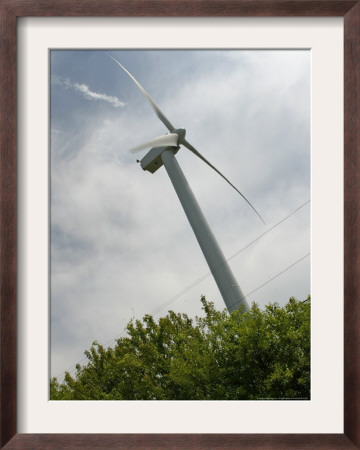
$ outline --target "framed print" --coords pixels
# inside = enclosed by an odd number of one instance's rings
[[[8,70],[2,80],[2,169],[1,312],[2,384],[1,417],[2,445],[35,448],[73,446],[84,447],[167,448],[174,445],[195,448],[223,447],[266,448],[311,446],[317,448],[356,448],[359,444],[359,407],[356,393],[358,389],[358,245],[357,232],[358,189],[356,171],[359,148],[358,138],[359,6],[357,2],[237,2],[186,3],[182,2],[135,3],[115,2],[80,4],[54,2],[44,6],[14,1],[3,4],[2,15],[3,26],[2,63]],[[49,50],[61,49],[55,37],[56,31],[62,31],[64,53],[73,45],[79,49],[106,49],[113,57],[120,44],[109,43],[115,29],[126,47],[143,48],[141,38],[147,31],[149,49],[163,48],[156,40],[156,33],[180,31],[180,47],[214,48],[217,44],[209,39],[210,19],[217,17],[224,19],[228,15],[230,20],[217,37],[219,47],[227,47],[220,41],[228,32],[257,34],[256,17],[281,17],[292,22],[285,33],[280,33],[277,25],[269,25],[269,37],[278,34],[280,40],[273,47],[292,47],[292,30],[301,24],[300,17],[329,17],[322,27],[322,37],[333,34],[332,58],[316,44],[303,45],[308,50],[312,47],[312,120],[315,125],[312,148],[321,148],[320,157],[312,161],[312,278],[312,289],[319,300],[311,313],[313,322],[320,325],[313,329],[312,384],[314,395],[306,405],[288,403],[285,407],[273,402],[255,405],[223,402],[205,405],[201,402],[190,404],[165,402],[159,407],[149,402],[126,403],[126,415],[116,402],[103,403],[81,402],[71,406],[76,414],[72,416],[65,402],[48,402],[47,389],[48,372],[43,357],[36,359],[39,369],[33,370],[34,347],[40,355],[50,351],[47,340],[49,311],[47,304],[49,285],[45,282],[48,260],[48,210],[35,208],[29,199],[34,197],[42,205],[48,205],[48,161],[44,149],[48,148],[48,74]],[[52,73],[54,85],[66,91],[78,92],[90,99],[118,105],[120,101],[113,93],[102,93],[56,73]],[[27,82],[37,96],[36,122],[45,127],[40,133],[32,123],[23,120],[22,110],[33,115],[34,99],[28,96]],[[88,30],[102,19],[96,16],[107,16],[106,28],[98,34],[96,47],[88,42]],[[88,420],[88,429],[76,418],[88,411],[97,419],[108,417],[98,429]],[[295,417],[297,411],[305,424],[303,429],[285,420],[286,416]],[[197,43],[191,31],[201,19],[201,32],[196,35],[207,43]],[[318,416],[326,412],[324,426],[311,420],[310,409]],[[325,373],[334,387],[331,398],[322,382]],[[259,418],[260,427],[245,426],[246,416]],[[40,49],[37,58],[29,52],[35,36],[41,37],[35,47]],[[244,423],[238,426],[229,418],[231,409],[234,417],[240,414]],[[23,220],[29,210],[36,211],[36,222]],[[320,258],[328,254],[332,257],[323,272]],[[321,89],[325,84],[341,87],[335,93]],[[123,425],[117,428],[110,416],[123,418]],[[203,407],[210,410],[207,428],[203,419]],[[325,299],[329,299],[326,321],[322,321]],[[172,17],[173,21],[166,31],[161,20]],[[72,18],[63,32],[61,16]],[[80,40],[71,44],[71,31],[75,29]],[[31,23],[40,31],[32,34],[26,26]],[[32,414],[37,396],[41,397],[36,414]],[[131,44],[130,36],[139,35],[140,41]],[[325,360],[326,372],[316,371]],[[276,423],[276,418],[287,427],[283,431]],[[317,105],[328,106],[325,116]],[[89,16],[81,22],[75,23],[75,17]],[[226,417],[228,421],[216,421],[216,415]],[[50,26],[40,20],[48,15]],[[158,416],[158,423],[145,418]],[[342,334],[342,325],[344,338],[333,333],[335,329]],[[176,47],[169,37],[169,49]],[[310,23],[307,34],[316,26]],[[320,77],[321,66],[327,70]],[[321,92],[330,93],[326,100]],[[323,359],[317,359],[323,348]],[[328,65],[331,59],[340,62]],[[45,73],[45,82],[39,81]],[[16,117],[16,104],[20,108]],[[261,46],[259,39],[255,49]],[[340,155],[335,149],[343,149]]]
[[[184,419],[169,423],[166,402],[146,402],[145,405],[131,400],[135,397],[138,401],[148,398],[148,392],[129,390],[129,383],[124,383],[125,391],[116,383],[116,395],[121,402],[86,402],[86,411],[91,414],[87,422],[92,430],[100,425],[92,422],[98,415],[116,418],[126,408],[127,414],[120,426],[111,420],[106,421],[106,431],[162,432],[164,429],[184,433],[202,428],[204,432],[281,432],[280,424],[300,410],[303,418],[288,424],[289,432],[342,431],[340,411],[342,410],[342,302],[335,299],[342,297],[342,249],[338,255],[333,248],[333,257],[325,272],[317,269],[323,249],[332,240],[342,242],[341,223],[336,224],[332,215],[333,210],[342,210],[342,196],[336,194],[342,190],[342,26],[340,18],[326,20],[328,23],[319,40],[316,23],[294,19],[287,23],[271,18],[261,21],[249,18],[224,19],[222,28],[219,18],[214,26],[211,19],[193,25],[187,20],[146,18],[147,42],[142,41],[144,19],[97,19],[96,40],[91,41],[93,23],[83,20],[81,39],[87,42],[85,51],[71,48],[77,40],[70,36],[78,30],[78,24],[66,24],[66,19],[46,18],[47,26],[41,18],[23,18],[18,25],[18,72],[24,75],[18,82],[19,108],[30,113],[19,118],[19,128],[25,131],[18,136],[19,177],[27,183],[18,182],[19,230],[25,230],[19,235],[19,255],[24,264],[19,265],[19,278],[24,280],[19,287],[19,308],[28,312],[19,318],[19,372],[25,375],[18,385],[19,404],[30,405],[42,403],[45,415],[37,407],[37,415],[18,413],[18,425],[22,433],[40,430],[39,425],[52,432],[88,432],[76,419],[84,402],[59,403],[59,389],[54,381],[51,402],[47,401],[48,392],[40,387],[47,385],[46,361],[24,365],[22,361],[34,361],[33,348],[41,355],[49,354],[47,326],[43,330],[39,323],[46,323],[49,308],[51,314],[51,376],[55,376],[83,358],[83,352],[89,341],[78,344],[74,329],[80,336],[83,323],[85,332],[100,343],[105,342],[99,333],[108,332],[107,342],[121,330],[121,316],[127,320],[134,315],[136,318],[160,306],[158,296],[173,298],[175,292],[183,289],[187,274],[180,271],[188,268],[195,273],[196,267],[201,267],[197,259],[203,256],[194,250],[192,235],[188,233],[188,224],[184,221],[177,203],[173,201],[173,191],[165,190],[164,169],[149,178],[139,168],[124,142],[117,141],[131,130],[129,122],[121,132],[121,122],[129,113],[131,105],[137,104],[128,96],[127,106],[118,106],[122,97],[119,92],[107,90],[124,81],[117,72],[110,71],[107,76],[114,75],[114,81],[97,88],[95,82],[63,71],[68,68],[86,71],[92,78],[99,67],[100,79],[105,75],[103,63],[110,63],[110,70],[121,68],[107,55],[117,56],[127,67],[130,61],[138,61],[141,67],[146,59],[146,77],[150,77],[150,64],[154,60],[158,62],[153,73],[157,76],[161,59],[165,62],[163,87],[166,79],[168,64],[176,69],[166,90],[175,95],[173,84],[190,90],[191,80],[175,81],[176,71],[179,75],[185,71],[181,68],[181,64],[192,68],[192,78],[203,87],[217,85],[216,91],[201,96],[202,102],[195,101],[191,108],[196,117],[204,117],[203,107],[206,97],[211,104],[215,101],[219,108],[226,101],[226,111],[234,111],[234,124],[229,118],[225,121],[233,128],[235,122],[237,131],[234,136],[252,148],[251,152],[231,150],[237,146],[236,140],[223,149],[221,165],[231,179],[238,184],[244,182],[239,178],[240,168],[251,164],[253,156],[263,149],[263,156],[257,156],[256,172],[263,175],[245,184],[259,185],[266,191],[258,199],[267,198],[265,219],[270,222],[272,214],[278,221],[282,214],[267,205],[281,204],[281,207],[299,211],[286,221],[293,231],[292,237],[286,239],[286,259],[281,262],[282,243],[277,241],[272,252],[266,239],[265,248],[260,240],[256,240],[256,250],[261,258],[255,258],[256,254],[250,253],[258,271],[250,270],[245,278],[246,267],[239,268],[234,258],[231,262],[235,272],[242,281],[241,287],[246,293],[253,291],[259,302],[271,294],[263,289],[285,288],[284,277],[300,276],[298,270],[306,275],[299,284],[304,292],[295,292],[295,279],[287,283],[290,287],[288,292],[274,296],[278,300],[292,296],[306,297],[309,290],[309,150],[310,150],[310,57],[311,57],[311,79],[315,95],[313,99],[313,132],[312,195],[313,223],[312,266],[317,274],[311,287],[317,299],[320,285],[323,292],[331,266],[333,283],[328,286],[325,297],[333,305],[324,324],[321,320],[321,302],[318,299],[312,307],[313,328],[312,347],[315,356],[316,348],[322,348],[324,336],[332,350],[331,359],[326,362],[313,356],[312,373],[313,394],[309,403],[309,391],[297,394],[271,394],[272,400],[287,397],[286,405],[278,401],[265,403],[263,392],[258,403],[249,399],[257,395],[254,387],[247,397],[245,391],[239,391],[243,401],[233,403],[234,412],[229,414],[230,403],[218,400],[240,400],[237,396],[228,398],[230,392],[235,392],[231,385],[219,395],[219,383],[215,381],[212,392],[205,402],[196,402],[189,410],[190,403],[181,401],[203,400],[200,387],[194,399],[191,377],[179,377],[171,367],[176,367],[173,358],[170,369],[157,368],[156,379],[171,378],[174,388],[167,394],[160,385],[161,393],[151,394],[152,399],[172,400],[171,407],[174,415]],[[200,205],[205,205],[217,196],[221,188],[225,199],[227,186],[215,185],[215,180],[205,178],[212,175],[193,164],[183,169],[198,196]],[[241,225],[243,242],[246,245],[250,239],[245,230],[249,228],[256,237],[266,227],[250,207],[239,210],[238,194],[229,204],[233,219],[225,221],[236,229],[228,234],[231,238],[240,227],[244,216],[247,222]],[[215,291],[209,293],[211,277],[167,307],[179,313],[185,312],[190,318],[195,314],[190,310],[201,305],[196,300],[202,293],[217,301],[216,309],[223,310],[221,297]],[[47,73],[49,48],[51,48],[50,79],[52,94],[51,96],[51,176],[47,176],[47,129],[40,130],[47,123],[48,82],[38,75]],[[214,218],[224,215],[224,205],[220,212],[214,214],[217,201],[207,206],[212,225],[219,229],[217,235],[223,237],[226,230],[220,229]],[[110,114],[106,120],[98,116],[95,126],[86,127],[86,112],[95,108],[98,113]],[[51,242],[50,308],[48,307],[48,288],[43,274],[48,268],[48,242]],[[326,378],[333,387],[331,401],[319,374],[319,365],[331,374]],[[146,199],[145,192],[152,196],[151,182],[159,183],[155,197],[159,199],[154,218],[151,198]],[[178,36],[191,36],[191,42],[198,48],[179,50]],[[325,409],[331,412],[324,425],[315,427],[327,397],[330,402]],[[324,145],[328,151],[327,174],[324,174],[316,154],[321,155]],[[79,146],[71,127],[80,116],[82,124],[76,126],[86,140]],[[210,142],[205,146],[212,162],[219,161],[218,147]],[[259,50],[250,37],[257,38],[261,32],[267,36],[267,48]],[[325,96],[327,105],[334,105],[327,114],[327,122],[317,119]],[[258,127],[263,143],[254,144],[253,130],[246,138],[244,128]],[[252,75],[247,75],[247,99],[239,99],[244,91],[239,81],[250,67]],[[131,272],[131,261],[141,248],[141,257],[136,258],[135,273],[143,282],[136,283]],[[206,128],[213,121],[214,107],[208,107],[211,116],[199,121]],[[281,240],[284,242],[284,229],[287,234],[290,230],[284,224],[270,233],[274,240],[274,231],[280,231]],[[121,45],[121,41],[136,47],[120,51],[108,45]],[[323,42],[332,49],[331,58],[321,57],[321,65],[316,55],[326,55]],[[109,215],[102,210],[104,206],[110,212],[111,221],[98,226],[96,222]],[[333,200],[330,209],[324,207],[321,199],[328,194]],[[284,114],[278,111],[286,111],[296,125],[284,125]],[[116,136],[100,144],[100,138],[115,129]],[[232,252],[240,246],[239,238],[226,244]],[[177,159],[182,165],[187,163],[185,152],[177,153]],[[139,225],[126,205],[142,215]],[[167,38],[166,49],[154,50],[164,45],[162,36],[171,32],[172,39]],[[65,105],[59,109],[66,112],[60,118],[57,112],[59,100],[65,99]],[[73,102],[78,99],[86,110],[79,114]],[[90,223],[95,226],[93,243],[86,244],[86,238],[92,234]],[[129,188],[133,185],[142,197],[129,196]],[[272,193],[278,186],[289,186],[288,192]],[[261,179],[272,179],[274,171],[277,175],[276,182],[261,183]],[[61,414],[54,420],[49,411],[45,413],[48,407]],[[221,409],[221,415],[228,415],[228,421],[217,421],[216,418]],[[328,236],[323,229],[338,230],[338,235]],[[96,400],[84,392],[76,399]],[[258,274],[262,263],[272,270]],[[226,128],[217,118],[218,134]],[[46,224],[51,216],[51,231],[49,240]],[[124,93],[129,96],[134,94],[128,83]],[[322,326],[320,336],[314,326],[320,320]],[[80,195],[80,203],[65,212]],[[158,419],[154,424],[142,414],[149,415]],[[135,384],[136,373],[142,377],[142,370],[133,374],[131,384]],[[325,84],[319,69],[329,75]],[[32,114],[31,105],[38,104],[37,114]],[[268,160],[269,173],[265,175],[264,161]],[[201,169],[202,176],[198,188],[195,184]],[[257,80],[250,98],[251,80]],[[249,286],[251,272],[258,277]],[[185,123],[189,112],[176,121]],[[69,103],[68,94],[72,100],[71,110],[64,110]],[[81,220],[85,212],[85,221],[74,226],[74,221]],[[269,410],[280,408],[269,419]],[[263,103],[259,106],[258,92],[261,91]],[[51,203],[47,200],[49,182],[50,183]],[[201,69],[196,77],[193,70],[199,65]],[[128,222],[132,223],[131,231],[123,227]],[[241,103],[243,118],[236,111]],[[171,102],[161,111],[172,110]],[[302,223],[306,233],[294,225]],[[294,397],[305,401],[302,405],[297,404]],[[290,249],[291,241],[301,248]],[[157,273],[163,281],[159,290]],[[283,97],[286,103],[285,110],[279,100]],[[202,33],[192,37],[201,25]],[[145,299],[143,312],[139,297]],[[257,119],[246,116],[251,110]],[[116,203],[107,208],[107,199]],[[70,58],[71,63],[64,65],[63,59]],[[188,127],[187,139],[194,134]],[[243,416],[241,426],[235,417]],[[275,101],[268,100],[275,90]],[[258,289],[269,278],[273,281]],[[152,364],[143,365],[147,373]],[[153,283],[151,290],[144,277]],[[250,256],[238,258],[245,263]],[[115,222],[116,237],[111,232]],[[77,230],[80,235],[74,236],[71,230]],[[185,257],[191,254],[191,265]],[[138,130],[132,132],[134,137],[139,136]],[[78,356],[70,353],[78,348]],[[217,187],[211,196],[210,187]],[[94,323],[89,314],[96,314]],[[122,264],[124,251],[128,256]],[[130,122],[138,127],[139,120]],[[136,110],[130,116],[139,117]],[[148,204],[149,216],[144,216]],[[171,238],[171,233],[183,239]],[[53,427],[61,424],[62,431]],[[235,170],[230,177],[231,164]],[[241,131],[241,123],[248,123]],[[219,66],[215,73],[210,68]],[[40,20],[44,23],[39,27],[36,25]],[[175,101],[180,112],[179,99]],[[142,128],[148,120],[142,119]],[[100,176],[106,167],[106,176]],[[331,219],[332,227],[325,225]],[[60,342],[69,342],[68,348]],[[66,361],[61,368],[59,360]],[[263,80],[271,75],[264,86]],[[326,146],[323,136],[328,135]],[[198,92],[196,84],[191,90]],[[46,207],[50,203],[51,215]],[[100,282],[105,275],[106,284]],[[242,159],[235,164],[236,156]],[[185,259],[179,260],[183,251]],[[33,230],[30,237],[26,230]],[[315,180],[323,180],[320,186]],[[213,369],[210,375],[216,379]],[[109,408],[118,410],[108,413]],[[276,276],[290,266],[282,275]],[[168,62],[175,59],[176,65]],[[114,182],[123,186],[114,187]],[[175,272],[170,270],[175,263]],[[287,39],[286,47],[281,43]],[[304,349],[308,361],[308,350]],[[86,168],[91,169],[88,177]],[[103,187],[111,190],[102,192]],[[176,248],[177,241],[182,248]],[[105,253],[108,246],[111,253]],[[81,273],[90,275],[87,279]],[[285,140],[283,130],[287,130]],[[301,36],[299,43],[296,34]],[[103,399],[101,393],[97,400]],[[277,117],[282,119],[276,124]],[[291,199],[297,193],[298,198]],[[207,392],[211,392],[207,383]],[[136,244],[129,250],[129,245]],[[94,324],[98,329],[92,330]]]

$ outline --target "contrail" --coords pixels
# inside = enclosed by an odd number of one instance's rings
[[[91,100],[97,100],[104,101],[111,104],[114,108],[122,107],[126,104],[114,96],[109,96],[105,94],[98,93],[90,90],[89,86],[85,84],[76,83],[78,82],[73,83],[68,79],[62,79],[58,77],[52,77],[52,82],[59,85],[63,86],[68,89],[71,88],[78,92],[80,92],[86,99]]]

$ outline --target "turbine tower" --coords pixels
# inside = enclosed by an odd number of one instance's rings
[[[140,160],[142,169],[154,174],[160,167],[164,165],[190,224],[192,228],[227,308],[230,313],[242,306],[246,312],[249,308],[246,299],[231,270],[213,233],[210,228],[204,215],[195,197],[175,156],[181,144],[197,156],[214,170],[239,193],[264,223],[263,219],[251,204],[237,188],[215,167],[200,154],[185,138],[186,130],[182,128],[175,128],[162,112],[139,82],[135,79],[133,75],[113,57],[108,54],[128,75],[138,87],[149,102],[158,117],[168,129],[170,133],[161,136],[151,140],[132,149],[132,153],[147,148],[151,147],[150,151]]]

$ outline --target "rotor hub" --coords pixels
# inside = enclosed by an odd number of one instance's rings
[[[172,133],[178,134],[179,138],[179,139],[178,143],[181,144],[184,140],[185,139],[186,131],[184,128],[180,128],[173,130]]]

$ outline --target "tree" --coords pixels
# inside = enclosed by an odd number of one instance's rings
[[[310,296],[304,302],[291,298],[284,308],[275,303],[269,305],[262,311],[255,303],[247,313],[239,310],[229,314],[225,311],[217,311],[212,303],[201,297],[205,316],[192,319],[186,315],[171,311],[156,322],[151,315],[145,315],[142,320],[131,320],[127,326],[127,336],[117,340],[115,347],[105,348],[96,341],[85,354],[89,362],[83,366],[77,365],[75,375],[65,374],[65,381],[60,385],[55,377],[51,380],[50,395],[51,400],[208,400],[301,399],[310,399]]]

